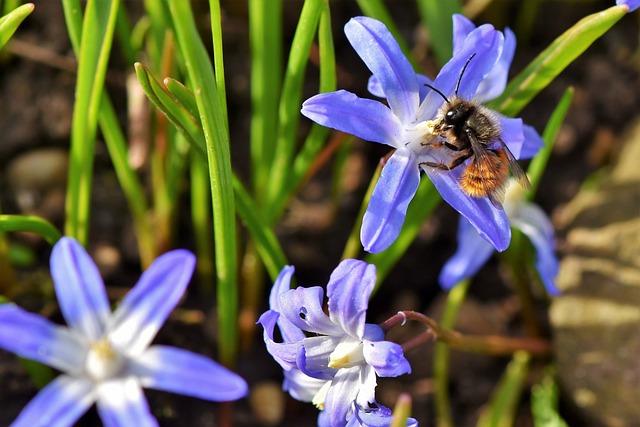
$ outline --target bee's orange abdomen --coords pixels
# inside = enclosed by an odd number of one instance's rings
[[[509,162],[506,154],[501,150],[492,150],[490,155],[485,156],[480,159],[476,158],[466,167],[462,174],[460,181],[460,188],[467,194],[475,198],[479,198],[488,196],[504,186],[509,176]]]

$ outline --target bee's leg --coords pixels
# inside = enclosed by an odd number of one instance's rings
[[[467,153],[459,156],[452,160],[449,164],[442,162],[420,162],[419,166],[425,165],[434,168],[442,170],[449,171],[453,169],[461,164],[471,156]]]

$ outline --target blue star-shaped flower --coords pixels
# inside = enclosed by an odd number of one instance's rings
[[[51,271],[60,308],[69,327],[63,327],[11,304],[0,305],[0,348],[53,367],[64,372],[43,389],[23,410],[12,427],[60,427],[73,425],[92,404],[96,403],[99,414],[105,425],[132,426],[154,426],[158,423],[152,415],[142,392],[142,387],[168,391],[215,401],[235,400],[245,396],[248,390],[246,382],[237,375],[207,358],[178,348],[158,345],[149,346],[159,329],[182,296],[191,277],[196,258],[188,251],[178,250],[163,254],[144,272],[138,283],[124,298],[116,310],[111,312],[104,285],[97,268],[82,246],[71,238],[62,238],[54,247],[51,257]]]
[[[318,422],[320,426],[375,425],[388,425],[391,420],[390,411],[375,401],[376,375],[386,377],[409,373],[411,369],[399,344],[384,341],[384,332],[378,325],[365,323],[368,300],[376,281],[375,267],[358,260],[349,259],[343,261],[333,272],[327,286],[328,306],[328,316],[323,310],[323,288],[317,287],[290,289],[290,282],[294,267],[285,267],[275,282],[270,295],[270,309],[260,317],[259,322],[264,328],[264,339],[268,350],[285,371],[284,389],[296,399],[313,402],[321,411]],[[277,323],[284,342],[274,342],[274,330]]]
[[[522,193],[517,187],[511,186],[507,192],[504,208],[513,226],[527,236],[536,250],[536,268],[543,283],[550,295],[558,295],[559,291],[554,281],[559,269],[559,263],[555,253],[555,239],[553,227],[549,219],[539,206],[524,200]],[[461,216],[458,231],[458,248],[455,254],[448,260],[440,274],[439,280],[442,287],[449,290],[462,280],[473,276],[486,262],[495,250],[491,245],[479,236],[477,231]]]
[[[447,96],[453,95],[463,69],[467,67],[458,89],[458,95],[465,99],[490,98],[503,91],[509,65],[515,48],[515,40],[510,31],[506,37],[489,24],[476,28],[462,17],[454,17],[454,55],[431,84],[427,78],[416,73],[385,26],[373,18],[359,17],[351,20],[345,25],[345,32],[351,44],[373,74],[369,87],[374,93],[385,97],[389,106],[373,100],[361,98],[344,90],[314,96],[303,104],[302,114],[319,123],[357,136],[363,139],[392,146],[395,151],[383,168],[380,178],[373,191],[362,225],[361,240],[365,250],[374,253],[384,250],[395,241],[403,225],[408,205],[418,189],[421,168],[425,171],[444,199],[470,221],[482,236],[501,252],[508,247],[511,235],[509,222],[503,210],[497,208],[486,198],[473,198],[462,191],[458,183],[463,166],[446,172],[425,166],[425,162],[432,162],[441,155],[438,150],[426,144],[433,136],[429,123],[436,118],[444,102],[441,96],[425,84],[430,84]],[[501,129],[501,137],[516,158],[537,151],[535,147],[523,146],[525,135],[532,130],[524,127],[520,119],[511,119],[496,115]]]

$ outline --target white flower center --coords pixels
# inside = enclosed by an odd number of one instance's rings
[[[120,373],[124,363],[124,359],[121,354],[115,351],[107,339],[102,340],[92,343],[86,358],[85,365],[86,374],[95,381],[103,381],[113,377]]]
[[[352,338],[348,338],[339,343],[330,355],[328,367],[336,369],[348,368],[359,365],[364,361],[363,346],[363,342]]]

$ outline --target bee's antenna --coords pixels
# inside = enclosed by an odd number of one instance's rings
[[[429,84],[425,84],[425,85],[437,93],[444,99],[447,104],[451,104],[449,100],[441,91]]]
[[[455,95],[458,96],[458,92],[461,81],[462,78],[465,72],[467,67],[472,59],[476,56],[476,53],[473,53],[468,59],[463,67],[456,85],[455,91]]]

